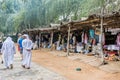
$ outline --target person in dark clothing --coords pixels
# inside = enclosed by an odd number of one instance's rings
[[[0,39],[0,55],[2,55],[1,50],[3,43],[1,37]],[[1,62],[3,65],[3,58]],[[2,59],[2,56],[1,57]]]
[[[0,51],[1,49],[3,44],[1,40],[0,41]]]

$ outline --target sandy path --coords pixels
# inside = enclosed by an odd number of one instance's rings
[[[106,72],[103,71],[97,68],[84,63],[79,61],[78,63],[78,61],[74,61],[69,59],[65,57],[60,57],[52,55],[51,52],[43,50],[35,50],[37,51],[33,51],[33,61],[47,68],[60,74],[64,76],[69,80],[120,80],[120,73],[116,73],[114,74]],[[76,71],[76,67],[77,69],[79,67],[83,70],[79,71]]]

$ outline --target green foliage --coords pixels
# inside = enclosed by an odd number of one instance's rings
[[[4,1],[0,2],[0,31],[5,32],[3,33],[19,32],[25,29],[39,27],[45,26],[50,24],[51,23],[57,23],[63,21],[76,20],[80,20],[81,17],[86,17],[91,14],[98,13],[100,13],[101,8],[104,7],[106,11],[111,12],[109,11],[118,10],[120,9],[120,0],[2,0]]]

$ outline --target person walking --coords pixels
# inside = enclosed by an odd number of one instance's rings
[[[13,42],[11,37],[7,37],[7,38],[3,43],[3,45],[1,51],[3,55],[3,61],[6,68],[9,69],[9,68],[12,69],[13,67],[13,62],[14,54],[16,53],[15,46],[14,42]]]
[[[24,36],[24,39],[22,43],[23,49],[23,56],[22,67],[28,69],[30,69],[31,61],[32,54],[31,49],[32,51],[33,44],[28,35],[26,34],[22,35]]]
[[[22,60],[23,60],[23,49],[22,44],[23,40],[23,36],[22,35],[18,41],[19,48]]]
[[[20,51],[19,39],[20,40],[22,36],[19,32],[18,37],[17,43],[18,45],[18,51]]]

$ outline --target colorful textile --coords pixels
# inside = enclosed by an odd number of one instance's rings
[[[83,32],[81,37],[82,39],[82,44],[84,41],[84,32]]]
[[[108,45],[107,48],[109,50],[119,50],[119,47],[116,45]]]
[[[90,31],[89,29],[90,37],[90,38],[94,38],[95,33],[93,29],[91,29]]]
[[[81,38],[82,36],[82,43],[83,43],[87,44],[88,42],[88,37],[86,33],[84,32],[83,31]]]
[[[88,40],[88,39],[86,32],[84,38],[85,36],[84,40],[84,43],[87,44]]]

